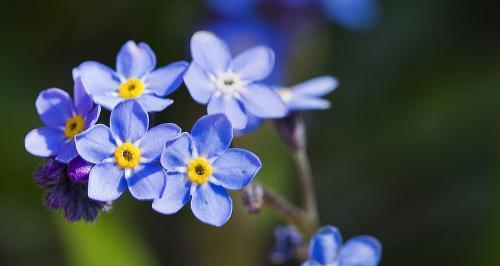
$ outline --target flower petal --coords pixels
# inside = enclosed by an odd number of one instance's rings
[[[200,67],[209,72],[213,74],[217,74],[221,72],[225,72],[228,68],[232,58],[230,51],[225,42],[212,33],[205,31],[199,31],[194,34],[191,39],[190,45],[191,53],[193,59]]]
[[[268,47],[262,46],[259,46],[252,48],[245,51],[236,56],[232,63],[231,67],[233,71],[237,73],[242,80],[258,81],[262,80],[269,76],[273,69],[275,61],[275,56],[273,50]]]
[[[256,130],[264,121],[261,119],[253,115],[247,113],[248,121],[245,127],[246,128],[240,129],[242,130],[235,129],[234,131],[234,135],[239,137],[250,133]]]
[[[231,216],[232,210],[232,202],[231,198],[227,192],[223,187],[215,185],[211,183],[207,183],[197,186],[194,190],[192,195],[191,206],[194,215],[201,221],[207,224],[215,226],[221,226],[225,224]]]
[[[106,125],[98,124],[79,134],[75,138],[77,151],[80,156],[87,161],[93,163],[99,163],[108,158],[112,157],[116,148],[116,143],[112,135],[110,130]]]
[[[157,69],[149,74],[146,79],[146,87],[157,95],[160,96],[165,96],[175,91],[181,84],[183,80],[183,76],[189,65],[186,61],[178,61]]]
[[[284,116],[287,114],[288,110],[286,105],[278,94],[273,90],[269,87],[263,84],[255,83],[247,86],[247,89],[242,92],[243,100],[245,106],[248,112],[260,118],[279,118]]]
[[[100,93],[97,93],[92,95],[94,102],[99,105],[110,111],[114,110],[117,104],[123,101],[123,98],[119,97],[115,92],[104,92]]]
[[[341,235],[339,231],[336,227],[330,226],[324,226],[315,233],[311,241],[309,248],[309,258],[322,264],[330,264],[338,261],[340,249],[342,245],[342,239]]]
[[[176,171],[180,167],[186,167],[186,164],[192,159],[194,151],[194,146],[193,141],[189,133],[184,132],[180,134],[177,138],[171,140],[166,143],[161,156],[161,163],[164,168],[168,171]]]
[[[142,95],[141,97],[137,98],[137,100],[144,108],[147,112],[158,112],[162,111],[173,103],[173,100],[164,98],[161,98],[157,96],[153,95],[149,94],[151,95]]]
[[[197,102],[201,104],[206,104],[216,89],[215,85],[208,75],[196,62],[192,62],[189,67],[184,76],[184,81],[189,92],[192,98]]]
[[[378,240],[373,237],[369,236],[358,236],[349,240],[345,244],[341,249],[340,254],[340,261],[339,266],[375,266],[379,264],[381,257],[382,246]]]
[[[73,69],[73,77],[75,81],[79,77],[81,77],[84,83],[88,93],[89,93],[95,102],[94,95],[102,94],[106,92],[112,92],[117,91],[120,84],[119,78],[118,78],[116,73],[109,67],[98,62],[92,61],[86,61],[81,64],[77,67]]]
[[[328,109],[330,106],[330,101],[319,98],[314,98],[310,96],[305,96],[297,95],[297,96],[290,99],[287,103],[289,110],[303,110]]]
[[[84,115],[88,113],[92,108],[93,104],[93,102],[90,96],[86,90],[85,85],[82,80],[80,76],[75,80],[74,87],[74,103],[77,113]]]
[[[175,138],[181,133],[181,129],[177,125],[170,123],[164,123],[150,129],[139,141],[138,146],[141,152],[141,156],[149,161],[154,162],[159,162],[161,154],[166,142]]]
[[[317,262],[310,260],[307,261],[301,264],[301,266],[325,266]]]
[[[145,43],[139,43],[138,45],[133,41],[127,41],[122,47],[119,52],[117,56],[116,67],[117,71],[122,77],[126,79],[133,78],[142,78],[146,74],[153,70],[156,65],[156,57],[154,53],[150,47]]]
[[[338,81],[335,77],[329,76],[323,76],[315,78],[309,80],[290,87],[290,90],[295,94],[307,95],[312,96],[322,96],[336,89],[338,85]]]
[[[191,134],[199,156],[210,158],[227,149],[232,141],[233,135],[233,130],[230,122],[226,116],[222,114],[214,114],[212,115],[206,115],[196,121],[196,122],[192,129]]]
[[[98,105],[99,106],[94,107],[87,115],[85,118],[85,124],[86,122],[85,128],[88,128],[94,125],[97,121],[100,115],[101,109],[102,108]]]
[[[139,165],[132,170],[131,176],[127,178],[127,182],[129,187],[129,190],[134,197],[139,200],[150,200],[155,199],[160,197],[162,193],[165,186],[165,172],[159,164],[151,163],[149,164],[143,164]]]
[[[217,180],[219,184],[228,189],[241,189],[250,183],[262,165],[260,159],[254,154],[245,150],[236,148],[232,148],[222,152],[218,158],[213,162],[213,177]]]
[[[133,143],[137,140],[144,135],[148,128],[149,118],[146,110],[142,107],[140,103],[135,100],[125,100],[118,104],[115,108],[111,113],[110,120],[110,128],[113,135],[115,139],[118,139],[123,142],[128,142]]]
[[[214,95],[211,98],[207,107],[208,114],[212,114],[221,113],[226,115],[235,129],[244,129],[248,121],[247,115],[244,110],[242,105],[234,98],[229,96],[219,95],[218,96]]]
[[[66,139],[62,131],[47,127],[40,127],[29,132],[25,139],[25,147],[27,151],[33,155],[41,157],[48,157],[56,155],[59,152],[61,145],[64,141]]]
[[[172,214],[177,212],[189,201],[190,197],[190,193],[191,183],[187,181],[184,174],[180,173],[167,173],[166,178],[166,183],[165,188],[160,198],[153,201],[152,208],[157,211],[163,214]]]
[[[91,171],[89,176],[88,187],[88,194],[89,198],[99,201],[111,201],[117,199],[124,192],[127,187],[127,183],[124,174],[124,170],[120,168],[116,165],[112,163],[99,163],[93,167]]]
[[[73,113],[73,104],[68,94],[64,91],[60,89],[55,88],[51,88],[43,91],[39,94],[36,100],[36,107],[42,121],[48,126],[54,128],[64,128],[65,124],[68,119],[72,117]]]
[[[74,138],[73,139],[69,139],[64,142],[61,146],[58,154],[56,158],[59,162],[68,163],[78,155],[76,149],[75,141]]]

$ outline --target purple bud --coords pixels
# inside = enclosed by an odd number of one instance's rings
[[[301,114],[297,112],[292,112],[287,116],[281,119],[276,120],[275,124],[276,124],[279,133],[281,137],[285,142],[291,149],[296,150],[305,147],[306,143],[306,134],[304,122]]]
[[[45,207],[51,210],[56,210],[62,208],[69,200],[64,190],[52,189],[54,190],[49,190],[45,195],[44,200]]]
[[[67,174],[71,182],[76,183],[87,183],[88,181],[89,174],[92,167],[92,164],[89,163],[84,160],[80,157],[78,156],[69,162],[67,170]]]
[[[256,183],[251,183],[243,189],[242,200],[245,207],[248,213],[252,214],[256,214],[259,213],[264,203],[264,191],[261,185]]]
[[[60,179],[64,177],[65,168],[66,166],[64,164],[57,161],[53,158],[48,158],[42,166],[39,167],[35,173],[35,182],[39,185],[48,188],[52,187],[58,183]]]

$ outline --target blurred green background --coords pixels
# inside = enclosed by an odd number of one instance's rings
[[[289,61],[287,85],[323,74],[334,74],[342,84],[328,99],[333,103],[331,110],[308,114],[309,151],[316,179],[321,222],[338,226],[346,239],[358,234],[373,234],[384,246],[382,265],[455,265],[500,265],[500,119],[500,6],[493,1],[441,0],[381,1],[381,16],[378,24],[368,32],[353,32],[327,22],[319,22],[291,48],[293,55]],[[0,265],[141,266],[168,265],[267,265],[267,253],[273,242],[272,232],[282,221],[267,210],[256,216],[245,214],[238,193],[232,193],[235,204],[234,214],[224,228],[213,228],[198,222],[186,207],[178,215],[163,216],[151,210],[149,202],[134,201],[128,194],[116,202],[111,213],[101,215],[95,224],[67,224],[58,213],[48,212],[42,205],[43,191],[34,184],[32,174],[41,160],[31,156],[23,149],[25,133],[41,124],[34,106],[35,97],[43,89],[56,86],[72,92],[71,69],[83,61],[93,59],[113,66],[117,51],[126,40],[146,41],[156,51],[159,66],[180,59],[189,60],[188,41],[195,28],[206,20],[207,12],[202,2],[179,0],[108,1],[4,0],[0,2],[0,63],[1,105],[0,252]],[[292,163],[285,147],[279,140],[272,123],[267,123],[253,134],[236,140],[236,145],[250,149],[261,157],[264,167],[256,179],[297,201],[297,186]],[[185,88],[181,87],[172,97],[177,102],[159,116],[157,120],[177,123],[187,131],[206,109],[191,100]],[[102,116],[102,122],[107,122],[107,114]]]

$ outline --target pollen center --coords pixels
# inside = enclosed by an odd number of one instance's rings
[[[132,144],[128,142],[125,143],[116,148],[115,153],[115,158],[118,165],[119,166],[123,168],[133,168],[139,164],[139,162],[141,155],[140,150]]]
[[[72,138],[83,131],[84,130],[85,122],[82,116],[79,115],[75,115],[67,120],[65,126],[64,132],[66,137],[68,138]]]
[[[293,94],[291,90],[287,88],[280,88],[282,89],[278,89],[277,91],[279,95],[282,99],[284,102],[288,102],[293,98]]]
[[[134,98],[138,97],[142,94],[144,87],[144,83],[140,80],[135,78],[131,78],[124,82],[119,86],[119,93],[122,98]]]
[[[195,159],[188,163],[188,171],[187,175],[190,181],[191,181],[198,184],[203,184],[207,182],[212,173],[212,168],[208,160],[202,157],[199,157]]]
[[[221,93],[228,94],[233,94],[239,92],[243,88],[243,84],[239,76],[233,73],[223,73],[219,75],[218,76],[215,83],[217,88]]]

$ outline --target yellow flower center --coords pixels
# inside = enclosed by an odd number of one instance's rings
[[[199,157],[195,159],[188,163],[188,170],[187,175],[190,181],[191,181],[198,184],[203,184],[207,182],[212,173],[212,168],[208,160],[202,157]]]
[[[133,168],[139,164],[139,162],[141,155],[140,150],[132,144],[128,142],[126,142],[116,148],[115,152],[115,156],[118,166],[122,167],[123,168]]]
[[[64,132],[66,137],[68,138],[72,138],[83,131],[84,130],[85,122],[82,116],[79,115],[75,115],[67,120],[65,126]]]
[[[119,93],[122,98],[134,98],[138,97],[142,94],[144,87],[144,83],[140,80],[135,78],[131,78],[124,82],[119,86]]]

